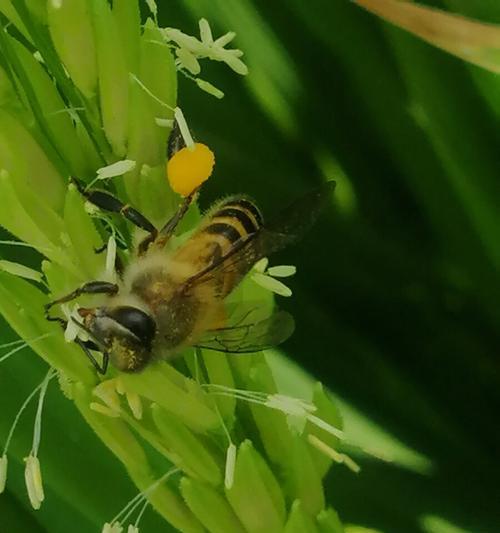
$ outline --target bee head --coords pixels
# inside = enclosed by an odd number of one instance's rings
[[[111,362],[116,369],[126,372],[136,372],[142,370],[152,358],[152,344],[156,331],[156,325],[154,320],[149,314],[138,308],[130,306],[119,306],[117,307],[101,307],[93,309],[80,309],[79,313],[84,318],[84,326],[105,349],[109,354]]]

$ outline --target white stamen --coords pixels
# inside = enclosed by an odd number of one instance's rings
[[[127,402],[134,416],[138,420],[142,420],[143,411],[141,399],[137,393],[133,392],[127,392],[126,395]]]
[[[255,272],[251,277],[253,281],[262,287],[272,292],[281,296],[288,297],[292,295],[292,290],[280,281],[260,272]]]
[[[160,127],[171,129],[173,128],[174,124],[174,120],[170,119],[165,119],[160,117],[156,117],[155,119],[155,123]]]
[[[333,426],[317,416],[313,414],[317,409],[316,406],[303,400],[279,394],[269,394],[257,391],[249,391],[227,387],[222,385],[212,384],[204,384],[203,387],[209,389],[210,393],[234,398],[248,402],[253,403],[277,410],[287,415],[301,417],[320,428],[340,439],[345,440],[344,432]]]
[[[316,411],[316,406],[299,399],[279,394],[272,394],[265,403],[265,405],[271,408],[276,409],[290,415],[294,416],[305,417],[309,416],[309,413]]]
[[[120,399],[117,393],[116,386],[116,379],[110,379],[102,382],[94,388],[92,392],[94,396],[98,397],[100,399],[112,410],[119,413],[121,407],[120,403]]]
[[[214,42],[210,26],[208,22],[205,18],[201,18],[199,21],[199,26],[201,42],[206,45],[209,46],[213,44]]]
[[[310,414],[307,416],[307,420],[313,424],[329,433],[338,438],[343,440],[345,437],[343,431],[333,426],[322,419],[314,415]]]
[[[270,267],[267,271],[267,272],[270,276],[277,277],[288,277],[292,276],[296,274],[296,267],[291,265],[282,265],[278,266]]]
[[[12,425],[10,429],[4,446],[3,455],[7,454],[10,443],[11,440],[16,427],[22,414],[30,402],[34,397],[40,390],[44,385],[48,375],[44,379],[30,394],[26,399],[22,405],[17,413]],[[56,373],[52,373],[48,379],[49,380],[53,378]]]
[[[48,372],[44,380],[41,385],[39,398],[35,420],[34,429],[32,451],[33,456],[37,457],[40,442],[41,434],[41,426],[42,412],[45,396],[47,391],[48,385],[53,376],[57,373],[51,368]]]
[[[162,106],[174,112],[174,108],[164,102],[150,91],[141,81],[137,76],[132,73],[129,73],[130,78],[136,82],[146,93],[158,103]]]
[[[0,494],[4,492],[6,484],[8,465],[8,459],[6,455],[2,455],[0,458]]]
[[[236,34],[235,32],[228,32],[215,40],[214,42],[214,46],[218,47],[223,48],[230,42],[235,38]]]
[[[206,81],[199,78],[195,78],[195,81],[198,87],[205,92],[206,92],[219,99],[222,99],[224,96],[224,92],[219,89],[210,83]]]
[[[136,165],[136,161],[127,159],[119,161],[107,166],[102,167],[97,170],[97,179],[101,180],[123,175],[124,174],[134,169]]]
[[[115,281],[115,269],[117,249],[116,240],[113,235],[108,238],[106,260],[105,273],[107,280],[111,281]]]
[[[200,74],[201,68],[197,59],[190,51],[185,48],[176,48],[176,54],[180,63],[180,67],[187,69],[191,74],[195,75]]]
[[[180,132],[183,138],[184,142],[188,148],[194,148],[194,141],[189,130],[187,123],[181,109],[177,106],[174,111],[174,115],[179,127]]]
[[[310,444],[316,448],[334,461],[338,463],[343,464],[347,467],[353,472],[358,473],[361,469],[359,465],[353,461],[350,457],[343,453],[338,452],[329,446],[320,439],[315,436],[311,434],[308,434],[307,438]]]
[[[264,273],[266,271],[268,264],[269,261],[267,257],[265,257],[261,259],[254,265],[253,269],[257,272],[262,273]]]
[[[138,526],[146,510],[149,505],[149,501],[146,499],[140,511],[134,524],[129,524],[129,528],[127,533],[137,533],[139,532],[139,528]]]
[[[140,512],[134,526],[138,531],[138,524],[148,504],[147,496],[157,488],[162,483],[174,474],[180,471],[178,468],[173,468],[168,471],[160,478],[143,491],[139,493],[131,500],[124,507],[110,522],[105,524],[109,529],[105,530],[109,533],[113,533],[115,525],[119,525],[127,520],[144,500],[144,506]],[[105,533],[104,527],[103,529],[103,533]]]
[[[91,402],[89,405],[90,409],[100,414],[107,416],[111,418],[118,418],[120,417],[120,413],[115,411],[104,405],[96,402]]]
[[[81,321],[81,317],[78,313],[79,305],[75,304],[71,309],[68,304],[62,304],[61,309],[66,318],[67,323],[64,334],[65,341],[69,343],[74,341],[77,337],[86,342],[89,338],[87,332],[82,329],[77,323]]]
[[[30,454],[29,456],[25,458],[26,465],[25,470],[25,481],[28,494],[31,505],[35,510],[39,510],[44,499],[44,494],[41,473],[39,461],[37,457]]]
[[[146,0],[146,3],[152,15],[156,22],[158,11],[158,9],[155,0]]]
[[[237,450],[235,445],[231,442],[227,449],[226,455],[225,472],[225,478],[224,483],[226,489],[230,489],[233,485],[234,481],[234,474],[235,470],[236,454]]]

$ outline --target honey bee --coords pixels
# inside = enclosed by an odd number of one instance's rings
[[[226,300],[257,261],[295,241],[313,224],[334,187],[334,182],[328,182],[295,201],[278,215],[272,223],[265,224],[261,212],[253,201],[244,196],[235,196],[218,202],[203,218],[199,226],[184,242],[173,249],[166,247],[198,191],[194,191],[186,197],[172,218],[159,230],[143,215],[108,192],[101,190],[87,190],[75,179],[75,184],[87,200],[103,210],[119,213],[138,227],[146,231],[147,235],[138,245],[117,283],[91,280],[69,294],[46,305],[46,318],[68,324],[62,319],[48,314],[53,305],[64,303],[86,294],[101,294],[105,297],[102,306],[78,309],[81,320],[72,319],[87,333],[89,340],[75,339],[98,371],[105,375],[109,360],[115,368],[124,372],[139,372],[156,359],[170,359],[190,346],[230,353],[245,353],[254,352],[280,344],[292,334],[294,327],[293,318],[286,312],[278,311],[258,320],[251,319],[256,304],[235,304],[235,310],[230,310]],[[95,351],[102,353],[102,363],[97,359]]]

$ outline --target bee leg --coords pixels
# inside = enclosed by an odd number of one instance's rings
[[[110,193],[106,191],[95,189],[91,189],[87,190],[80,181],[73,177],[72,181],[76,186],[81,194],[91,203],[96,206],[105,211],[121,214],[136,226],[148,232],[154,241],[159,232],[152,223],[142,214],[134,208],[127,204],[125,204],[119,199]]]
[[[97,372],[103,375],[107,373],[106,372],[108,367],[109,359],[109,354],[106,352],[101,352],[103,357],[101,365],[90,350],[95,350],[99,351],[97,346],[91,341],[83,341],[77,337],[74,341],[84,352],[87,357],[91,362]]]
[[[171,159],[178,151],[186,146],[180,130],[180,128],[177,120],[175,120],[174,125],[168,139],[167,148],[167,159]]]
[[[103,281],[89,281],[70,293],[56,300],[50,302],[44,306],[46,319],[50,321],[61,321],[62,319],[50,316],[49,313],[50,309],[55,305],[67,302],[75,299],[81,295],[86,294],[107,294],[111,295],[117,293],[119,288],[117,284]]]
[[[177,211],[165,225],[161,229],[158,235],[154,241],[156,246],[160,247],[164,247],[170,238],[173,234],[177,226],[182,219],[186,213],[199,189],[198,187],[187,196],[184,199]]]

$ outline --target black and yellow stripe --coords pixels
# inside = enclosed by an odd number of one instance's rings
[[[257,232],[262,226],[263,222],[262,216],[259,210],[250,200],[243,198],[232,198],[219,205],[210,217],[202,231],[211,235],[221,235],[231,246],[241,239],[244,239],[250,235]]]
[[[250,200],[240,197],[233,197],[225,200],[215,206],[205,217],[199,229],[176,253],[174,259],[192,266],[201,272],[215,265],[219,265],[208,278],[211,283],[206,282],[202,285],[206,288],[212,286],[215,294],[219,297],[223,297],[231,291],[252,266],[251,252],[254,248],[246,247],[244,257],[232,256],[231,252],[248,239],[257,234],[263,225],[262,215],[258,209]],[[231,257],[226,265],[219,262],[226,256]]]

